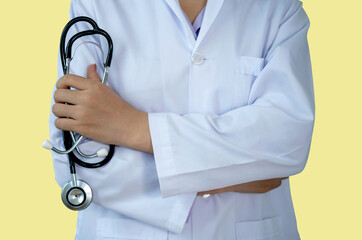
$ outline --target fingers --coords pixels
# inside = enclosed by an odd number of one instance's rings
[[[54,115],[58,117],[54,123],[57,128],[61,130],[70,131],[75,131],[75,129],[79,129],[81,123],[77,120],[84,118],[84,111],[80,111],[82,105],[83,106],[90,102],[89,92],[84,90],[99,89],[98,85],[100,85],[101,80],[96,71],[96,65],[94,64],[88,67],[87,78],[84,78],[76,75],[68,74],[64,76],[57,81],[56,88],[57,88],[54,93],[54,97],[55,103],[52,108]],[[69,88],[77,89],[81,91],[70,90]]]
[[[57,103],[53,105],[52,110],[55,116],[59,118],[66,118],[68,117],[74,119],[78,119],[77,117],[77,113],[76,106],[72,105],[68,105],[60,103]]]
[[[56,103],[63,103],[78,104],[82,101],[81,100],[80,94],[81,95],[80,91],[71,90],[67,89],[58,89],[54,92],[54,96],[53,96]]]
[[[284,178],[277,178],[273,179],[269,179],[265,180],[257,181],[258,189],[257,188],[257,193],[266,193],[274,189],[278,188],[281,184],[283,179],[286,179]]]
[[[83,77],[71,74],[64,75],[63,77],[59,79],[56,85],[57,89],[62,89],[75,88],[81,90],[85,90],[90,88],[94,82],[100,82],[102,81],[100,77],[98,75],[96,71],[96,64],[93,64],[88,67],[87,74],[87,78],[83,78]]]
[[[94,80],[101,82],[102,81],[98,74],[97,75],[96,68],[96,64],[93,64],[89,66],[87,72],[87,77]]]
[[[68,118],[57,118],[54,122],[55,125],[58,129],[66,131],[74,131],[75,133],[76,123],[77,123],[76,120]]]
[[[65,75],[61,78],[58,81],[56,85],[57,89],[64,89],[73,88],[81,90],[85,90],[90,88],[92,86],[94,79],[87,79],[76,75],[68,74],[66,75]]]
[[[255,181],[231,186],[218,189],[211,190],[202,192],[198,192],[197,195],[211,194],[215,194],[232,191],[236,192],[245,193],[266,193],[272,190],[277,188],[282,184],[282,180],[286,179],[289,177],[285,177],[281,178],[278,178],[262,180]]]
[[[266,191],[269,191],[274,189],[280,186],[281,185],[281,181],[282,180],[278,179],[273,181],[267,186]]]

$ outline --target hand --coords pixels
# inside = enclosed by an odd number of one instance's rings
[[[276,188],[280,186],[282,180],[288,178],[286,177],[282,178],[279,178],[263,180],[255,181],[232,186],[213,190],[201,192],[198,192],[197,195],[211,194],[215,194],[232,191],[236,192],[245,193],[265,193]]]
[[[58,117],[55,121],[55,126],[59,129],[67,131],[73,131],[88,138],[107,144],[113,144],[150,152],[152,149],[148,123],[148,114],[138,110],[131,106],[109,87],[101,83],[101,79],[96,72],[96,65],[91,65],[88,69],[86,78],[74,75],[68,74],[58,80],[56,85],[57,89],[54,94],[55,103],[52,109],[53,113]],[[70,90],[69,87],[75,88],[80,90]]]

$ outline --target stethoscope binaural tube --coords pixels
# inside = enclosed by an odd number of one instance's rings
[[[69,69],[72,58],[72,47],[75,41],[82,37],[93,35],[100,35],[104,37],[107,41],[108,45],[108,52],[106,61],[103,66],[105,67],[102,79],[102,83],[106,84],[108,77],[108,70],[111,64],[112,59],[113,55],[113,43],[111,38],[108,33],[98,27],[97,23],[89,17],[82,16],[73,19],[68,22],[64,28],[61,36],[60,43],[60,54],[63,71],[63,75],[69,74]],[[49,140],[45,140],[43,144],[44,148],[51,150],[59,154],[68,154],[75,149],[81,157],[87,158],[104,157],[108,155],[108,151],[103,148],[99,150],[94,154],[89,155],[85,154],[78,148],[78,144],[83,140],[83,136],[81,136],[76,140],[73,132],[70,132],[71,137],[74,142],[71,147],[64,150],[57,149],[53,145]],[[78,33],[71,37],[66,47],[66,40],[67,34],[71,27],[78,22],[86,22],[90,24],[93,28],[92,30],[86,30]]]
[[[68,154],[71,178],[72,180],[66,183],[62,188],[61,197],[64,204],[71,210],[82,210],[87,208],[92,201],[93,195],[92,190],[88,183],[82,180],[77,179],[76,172],[75,163],[86,168],[96,168],[101,167],[108,163],[113,156],[115,149],[115,145],[110,145],[109,150],[102,148],[94,154],[89,155],[82,153],[78,146],[79,143],[83,140],[83,136],[79,136],[77,140],[74,132],[67,131],[63,131],[63,138],[65,150],[60,150],[54,147],[52,143],[48,140],[44,141],[43,146],[45,148],[60,154]],[[69,73],[70,63],[72,59],[71,52],[72,54],[72,44],[78,39],[85,36],[94,35],[99,35],[104,37],[108,43],[108,52],[106,61],[104,65],[105,68],[102,79],[102,83],[106,84],[108,76],[108,70],[111,64],[113,52],[113,45],[112,40],[108,33],[98,27],[95,21],[90,18],[83,16],[77,17],[69,21],[62,32],[60,43],[60,56],[64,75]],[[66,37],[69,30],[72,26],[79,22],[87,22],[94,28],[90,30],[81,31],[70,38],[66,47],[65,46]],[[86,158],[105,157],[103,160],[95,163],[88,163],[81,160],[73,153],[74,149],[81,156]]]
[[[60,43],[61,63],[62,61],[63,71],[65,75],[66,58],[71,59],[71,48],[76,39],[75,38],[72,42],[71,39],[68,43],[67,48],[67,52],[65,48],[66,44],[65,43],[67,34],[69,30],[74,24],[82,21],[85,22],[89,23],[93,28],[93,30],[88,30],[83,32],[92,31],[96,31],[97,34],[101,34],[105,37],[107,41],[109,46],[107,58],[105,63],[105,67],[110,67],[113,55],[113,43],[111,38],[108,33],[98,27],[97,23],[92,19],[88,17],[82,16],[73,19],[68,22],[64,28],[61,36]],[[83,33],[81,32],[73,36],[73,37],[80,38],[75,36]]]

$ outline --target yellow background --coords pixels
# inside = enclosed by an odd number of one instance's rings
[[[3,1],[0,10],[1,37],[0,52],[0,79],[0,112],[1,116],[0,133],[1,165],[0,180],[0,239],[73,239],[76,225],[76,214],[63,207],[60,197],[60,187],[55,183],[50,152],[42,149],[41,144],[48,135],[48,118],[52,88],[56,80],[56,65],[60,33],[68,20],[68,11],[70,0],[55,1],[45,0],[29,1]],[[355,0],[348,1],[304,0],[304,7],[311,21],[309,36],[316,100],[316,121],[310,156],[306,169],[299,175],[291,177],[292,193],[301,239],[349,239],[362,239],[361,227],[362,203],[361,185],[362,161],[362,116],[361,112],[362,98],[361,58],[362,32],[361,1]]]

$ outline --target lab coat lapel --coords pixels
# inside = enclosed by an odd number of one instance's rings
[[[194,53],[206,35],[212,25],[220,10],[224,2],[224,0],[208,0],[200,31],[197,40],[195,40],[193,33],[183,13],[178,0],[164,0],[168,5],[170,8],[178,18],[181,23],[183,27],[183,30],[187,33],[188,37],[188,38],[194,47],[193,51]]]
[[[196,42],[194,48],[194,53],[200,44],[202,42],[213,23],[219,12],[224,2],[224,0],[208,0],[205,10],[205,13],[202,22],[201,28]]]
[[[182,25],[183,31],[186,33],[189,40],[194,47],[196,41],[192,31],[189,26],[189,24],[186,19],[183,12],[178,0],[164,0],[177,17]]]

